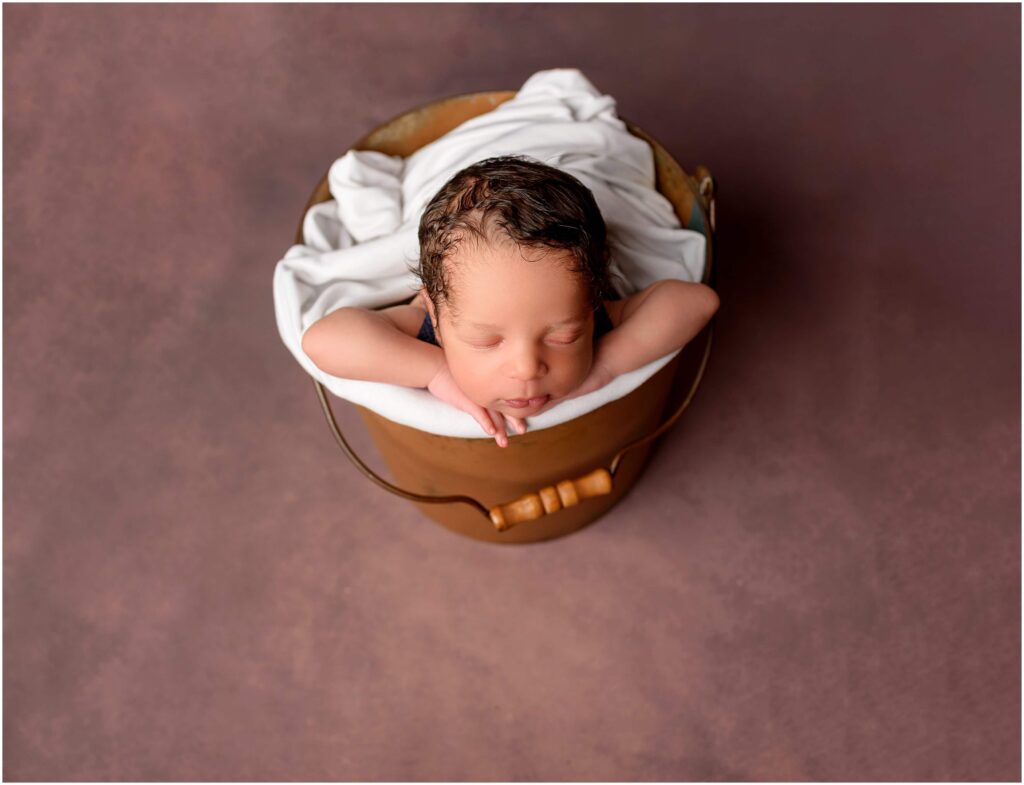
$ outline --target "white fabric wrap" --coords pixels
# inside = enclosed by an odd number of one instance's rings
[[[705,267],[705,237],[702,233],[682,228],[670,202],[656,190],[653,151],[616,116],[614,98],[599,93],[578,69],[550,69],[533,74],[511,100],[464,123],[405,159],[371,151],[350,151],[332,164],[328,177],[332,199],[312,207],[303,218],[304,244],[291,246],[275,267],[273,285],[276,319],[281,338],[302,367],[332,393],[404,425],[444,436],[490,439],[470,415],[434,397],[428,390],[334,377],[317,368],[301,348],[302,334],[313,322],[344,306],[375,308],[400,303],[415,295],[418,283],[407,267],[418,262],[418,226],[421,213],[434,194],[459,170],[484,158],[522,153],[573,174],[593,192],[616,248],[612,266],[631,286],[619,296],[627,296],[663,278],[700,282]],[[573,419],[632,392],[678,354],[678,350],[619,377],[601,389],[567,401],[529,420],[531,431],[551,427]]]

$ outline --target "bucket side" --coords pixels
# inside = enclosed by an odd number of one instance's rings
[[[398,424],[366,408],[357,407],[397,485],[412,492],[428,495],[468,495],[489,509],[563,481],[579,478],[600,467],[608,468],[618,451],[653,431],[660,423],[680,360],[677,356],[632,393],[574,420],[550,428],[511,437],[507,448],[499,448],[492,439],[470,439],[441,436]],[[427,516],[462,535],[497,543],[538,541],[567,534],[599,518],[625,495],[645,464],[649,445],[627,452],[615,473],[612,494],[595,497],[500,532],[477,510],[465,504],[416,504]]]

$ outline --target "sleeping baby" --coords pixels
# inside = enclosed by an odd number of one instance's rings
[[[426,206],[419,224],[420,260],[412,271],[422,286],[410,303],[377,310],[343,306],[315,322],[302,335],[302,349],[321,370],[334,376],[422,388],[473,417],[501,448],[508,445],[506,420],[520,435],[528,430],[527,418],[608,384],[613,379],[680,349],[699,333],[719,307],[718,295],[705,284],[661,279],[626,299],[618,299],[609,267],[610,246],[604,221],[591,191],[572,175],[524,156],[502,156],[477,162],[454,175]]]

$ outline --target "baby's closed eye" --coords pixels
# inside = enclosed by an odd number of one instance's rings
[[[549,342],[560,344],[569,344],[574,343],[582,337],[582,333],[578,334],[572,335],[563,335],[554,337],[549,339]]]
[[[582,333],[575,333],[573,334],[560,334],[555,336],[551,336],[545,339],[546,343],[554,345],[570,345],[575,343],[582,338]],[[470,345],[476,348],[483,349],[489,349],[497,347],[502,343],[502,338],[485,341],[469,341]]]

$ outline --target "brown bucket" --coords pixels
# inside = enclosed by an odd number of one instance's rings
[[[337,425],[325,388],[315,379],[314,384],[328,423],[340,447],[367,477],[389,491],[414,502],[424,514],[453,531],[480,540],[497,543],[534,542],[565,535],[598,519],[624,496],[645,467],[654,439],[670,427],[688,406],[701,382],[711,349],[715,318],[670,362],[630,394],[568,422],[549,428],[510,437],[507,449],[498,447],[493,438],[464,438],[440,436],[394,422],[354,403],[397,483],[392,484],[377,475],[352,451]],[[433,102],[389,121],[359,140],[352,149],[378,151],[389,155],[406,157],[473,117],[486,112],[515,96],[515,90],[462,95]],[[713,253],[715,182],[705,167],[699,165],[693,178],[650,136],[623,119],[629,131],[649,143],[654,151],[657,189],[671,201],[683,226],[703,233],[707,239],[704,283],[714,287]],[[310,206],[331,199],[326,172],[300,216],[296,242],[304,243],[302,221]]]

